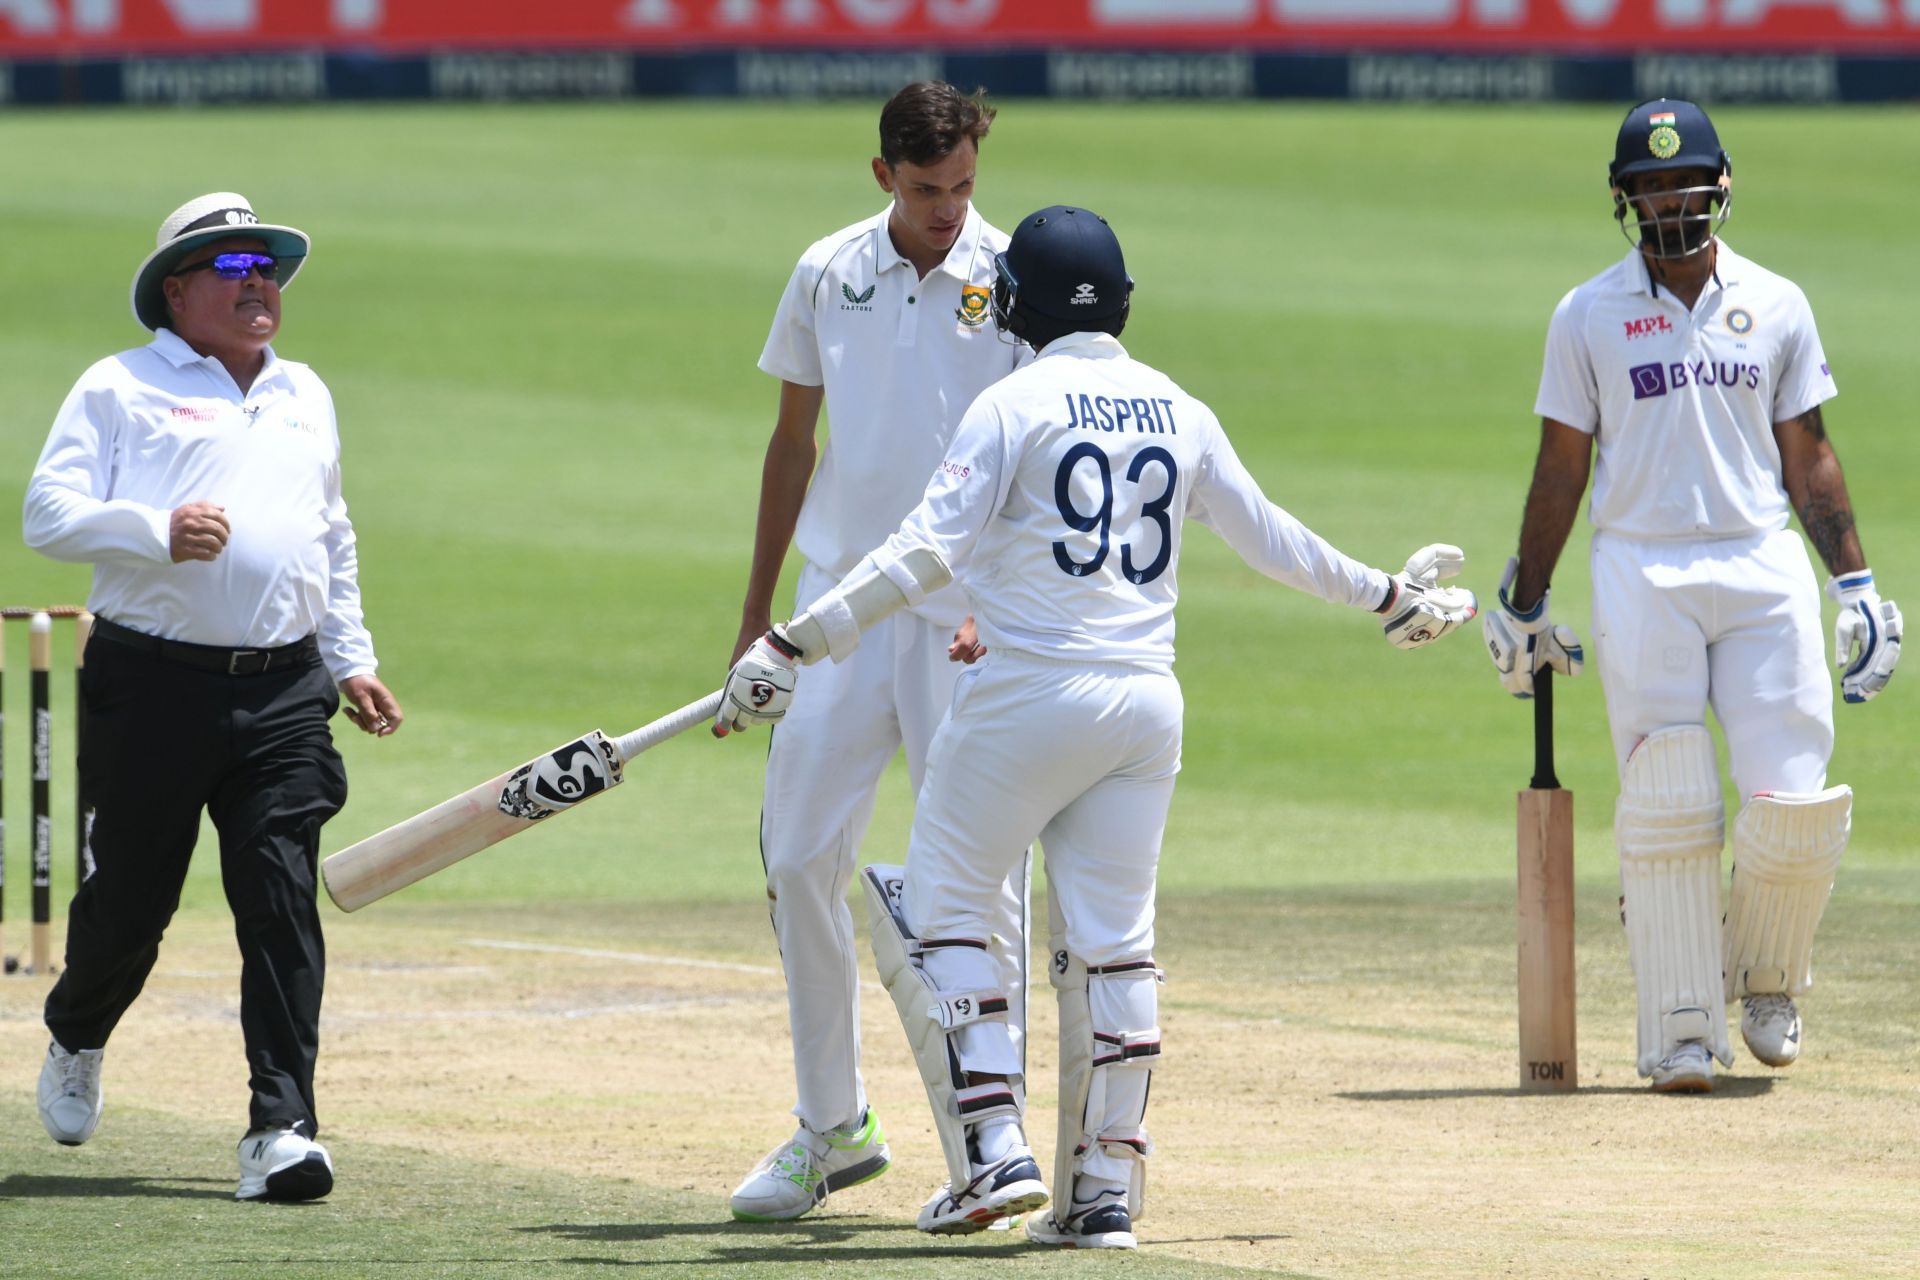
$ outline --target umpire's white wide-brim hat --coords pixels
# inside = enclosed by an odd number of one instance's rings
[[[278,280],[282,288],[290,284],[310,251],[310,238],[303,232],[288,226],[262,223],[245,197],[233,192],[215,192],[195,198],[172,212],[159,226],[155,249],[136,270],[131,289],[131,306],[137,321],[149,331],[165,326],[169,317],[160,283],[190,251],[211,241],[238,236],[257,238],[267,243],[267,251],[280,262]]]

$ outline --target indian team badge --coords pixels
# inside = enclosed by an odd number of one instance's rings
[[[1664,160],[1674,157],[1681,150],[1681,137],[1671,125],[1663,124],[1653,129],[1649,136],[1648,143],[1650,152],[1657,158]]]
[[[1735,307],[1728,310],[1724,317],[1727,328],[1735,335],[1742,336],[1749,334],[1754,326],[1754,320],[1750,312],[1742,308]]]
[[[968,284],[962,287],[961,302],[956,314],[961,323],[968,328],[976,329],[983,325],[988,316],[989,286]]]

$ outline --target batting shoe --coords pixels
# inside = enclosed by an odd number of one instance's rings
[[[1703,1043],[1695,1039],[1682,1042],[1655,1067],[1650,1080],[1654,1091],[1673,1093],[1710,1093],[1715,1085],[1711,1055]]]
[[[1109,1248],[1132,1249],[1137,1247],[1124,1190],[1102,1190],[1089,1201],[1081,1201],[1076,1195],[1070,1206],[1058,1206],[1026,1220],[1028,1237],[1037,1243],[1070,1248]]]
[[[76,1147],[87,1141],[97,1128],[103,1109],[101,1074],[103,1050],[97,1049],[69,1053],[55,1041],[50,1041],[48,1052],[42,1064],[37,1093],[39,1112],[46,1132],[59,1144]]]
[[[764,1157],[732,1193],[729,1209],[736,1220],[750,1222],[786,1221],[801,1217],[823,1202],[829,1194],[878,1178],[890,1168],[890,1152],[876,1114],[870,1107],[859,1125],[816,1132],[802,1125],[792,1139]]]
[[[1043,1208],[1050,1199],[1031,1151],[1023,1145],[1015,1145],[1001,1160],[972,1166],[972,1179],[956,1194],[950,1182],[942,1187],[921,1207],[916,1225],[923,1232],[942,1235],[969,1234],[994,1229],[996,1222]]]
[[[297,1127],[255,1130],[240,1141],[238,1152],[240,1176],[235,1198],[240,1201],[300,1202],[318,1199],[331,1193],[335,1172],[326,1148],[306,1137]]]
[[[1784,994],[1747,995],[1742,1001],[1741,1031],[1746,1044],[1757,1059],[1768,1066],[1779,1068],[1791,1066],[1799,1057],[1802,1023],[1793,998]]]

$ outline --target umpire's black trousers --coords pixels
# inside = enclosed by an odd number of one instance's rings
[[[320,828],[346,802],[346,775],[327,728],[339,696],[311,641],[280,655],[285,661],[250,674],[227,674],[231,665],[250,671],[259,657],[214,664],[212,651],[159,643],[106,625],[89,641],[79,687],[86,732],[78,769],[85,794],[96,811],[91,843],[94,868],[73,899],[68,922],[65,971],[46,1000],[46,1023],[54,1038],[69,1051],[103,1047],[155,964],[161,937],[176,908],[205,809],[219,835],[222,877],[241,956],[240,1016],[250,1071],[251,1129],[301,1126],[310,1137],[318,1131],[313,1086],[325,960],[316,894],[316,865]]]

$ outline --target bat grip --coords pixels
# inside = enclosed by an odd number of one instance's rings
[[[1553,714],[1553,670],[1547,666],[1535,672],[1533,704],[1534,720],[1534,772],[1529,787],[1538,790],[1554,790],[1561,787],[1556,775],[1554,759]]]
[[[717,690],[707,696],[614,739],[614,745],[623,763],[663,741],[714,717],[718,712],[723,692]]]

